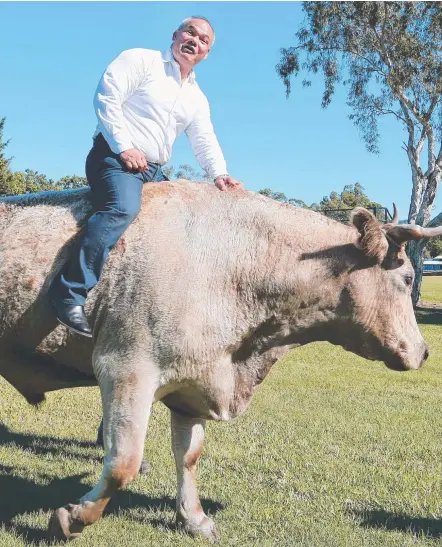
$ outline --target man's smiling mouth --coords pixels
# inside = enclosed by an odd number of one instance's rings
[[[195,52],[194,48],[192,46],[188,44],[185,44],[181,46],[181,51],[185,53],[189,53],[194,54]]]

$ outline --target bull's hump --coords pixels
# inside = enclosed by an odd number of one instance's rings
[[[218,190],[214,185],[206,182],[197,182],[180,179],[176,181],[144,184],[141,215],[148,215],[161,211],[159,217],[167,217],[185,209],[197,215],[208,216],[214,215],[219,216],[220,220],[225,217],[231,220],[236,217],[239,224],[266,224],[279,228],[284,224],[291,225],[294,229],[301,228],[309,233],[317,229],[328,233],[333,232],[339,240],[341,235],[346,240],[351,239],[352,228],[327,217],[317,212],[286,203],[282,203],[256,192],[243,189],[222,191]]]

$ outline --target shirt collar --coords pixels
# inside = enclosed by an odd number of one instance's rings
[[[172,52],[171,48],[167,49],[161,53],[162,57],[162,60],[164,63],[169,62],[174,63],[177,67],[179,71],[179,65],[174,58]],[[196,79],[195,74],[193,69],[192,69],[188,76],[187,80],[192,84],[196,82]]]

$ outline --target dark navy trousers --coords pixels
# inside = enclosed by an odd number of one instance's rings
[[[94,287],[99,280],[106,258],[121,236],[138,214],[140,209],[143,184],[147,182],[159,182],[167,179],[159,164],[148,163],[148,169],[141,173],[130,172],[118,155],[113,153],[103,136],[99,134],[94,140],[94,144],[86,159],[86,176],[92,191],[92,199],[95,212],[83,227],[78,245],[75,245],[67,262],[55,278],[49,290],[49,296],[54,304],[74,304],[84,306],[88,291]]]

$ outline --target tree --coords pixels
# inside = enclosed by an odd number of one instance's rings
[[[344,186],[343,191],[339,194],[333,190],[329,196],[324,196],[319,204],[318,210],[323,211],[328,211],[327,215],[337,220],[348,223],[350,211],[356,207],[362,207],[370,209],[380,221],[385,219],[385,210],[384,206],[377,202],[372,201],[365,193],[364,187],[359,182],[352,185],[348,185]],[[335,209],[344,211],[331,212]]]
[[[346,185],[341,193],[337,193],[336,191],[332,191],[329,196],[324,196],[318,205],[316,202],[309,206],[303,201],[295,198],[288,198],[284,193],[273,191],[267,188],[259,191],[259,193],[283,203],[287,203],[320,212],[327,211],[327,215],[336,220],[347,223],[349,219],[349,212],[354,208],[359,206],[367,208],[374,209],[374,213],[380,220],[384,220],[384,207],[380,204],[371,200],[365,193],[364,187],[358,182],[353,185]],[[334,210],[345,210],[339,212],[333,213]],[[379,211],[375,211],[378,207]]]
[[[280,192],[275,192],[268,188],[259,191],[259,193],[275,200],[279,201],[283,203],[287,203],[303,208],[311,208],[301,200],[293,198],[288,198],[284,193]]]
[[[88,185],[87,179],[86,177],[82,177],[75,175],[70,176],[66,176],[61,178],[56,184],[58,188],[62,190],[75,189],[83,187]]]
[[[431,239],[427,245],[426,250],[429,256],[433,258],[442,254],[442,239],[440,237]]]
[[[198,172],[189,165],[187,164],[179,165],[179,169],[175,172],[174,177],[177,179],[182,179],[198,181],[212,181],[212,177],[209,173],[205,171],[204,173]],[[173,172],[173,167],[171,167],[172,170],[171,175]]]
[[[6,189],[10,183],[11,173],[9,169],[9,165],[12,158],[6,158],[4,152],[9,143],[9,140],[5,142],[3,140],[3,134],[6,118],[2,118],[0,121],[0,194],[4,193],[4,189]]]
[[[380,116],[391,115],[408,131],[408,141],[402,145],[407,154],[411,169],[412,188],[408,222],[425,226],[429,223],[441,175],[442,161],[442,14],[439,2],[316,2],[303,2],[306,19],[296,35],[296,45],[282,51],[277,70],[285,85],[288,97],[291,89],[291,76],[297,77],[301,71],[314,74],[321,72],[324,79],[324,91],[321,104],[324,109],[330,104],[337,85],[341,84],[348,90],[347,103],[351,110],[349,117],[359,129],[368,150],[377,154],[379,137],[378,122]],[[407,251],[416,271],[416,278],[413,290],[413,303],[419,300],[423,265],[424,240],[408,243]],[[422,166],[422,155],[427,149],[426,166]],[[310,80],[303,80],[303,86],[311,85]]]

